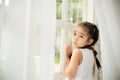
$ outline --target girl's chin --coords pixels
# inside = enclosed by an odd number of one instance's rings
[[[77,46],[75,45],[72,46],[75,48],[77,48]]]
[[[74,45],[72,46],[75,48],[80,48],[80,46]]]
[[[79,48],[81,47],[73,43],[72,46],[75,48]]]

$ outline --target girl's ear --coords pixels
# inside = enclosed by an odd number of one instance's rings
[[[89,39],[88,41],[88,45],[92,44],[94,40],[93,39]]]

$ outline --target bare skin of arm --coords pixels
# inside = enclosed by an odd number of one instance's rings
[[[66,56],[66,60],[65,73],[68,79],[71,80],[75,77],[77,70],[79,65],[77,64],[80,64],[82,61],[82,54],[80,50],[78,48],[76,51],[75,49],[72,53],[72,56],[70,60],[68,57],[69,56]]]

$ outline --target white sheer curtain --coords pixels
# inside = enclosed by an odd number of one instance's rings
[[[4,1],[0,3],[0,80],[54,80],[54,50],[56,23],[56,0],[4,0]],[[6,5],[3,3],[7,1],[8,1],[7,5]]]
[[[120,0],[94,0],[94,5],[96,13],[97,19],[98,17],[98,22],[100,30],[100,36],[101,50],[102,64],[103,76],[103,80],[120,80],[120,61],[119,63],[120,55],[120,44],[119,46],[120,42]]]

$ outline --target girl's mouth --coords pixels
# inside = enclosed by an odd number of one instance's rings
[[[73,45],[76,45],[76,42],[73,42]]]

